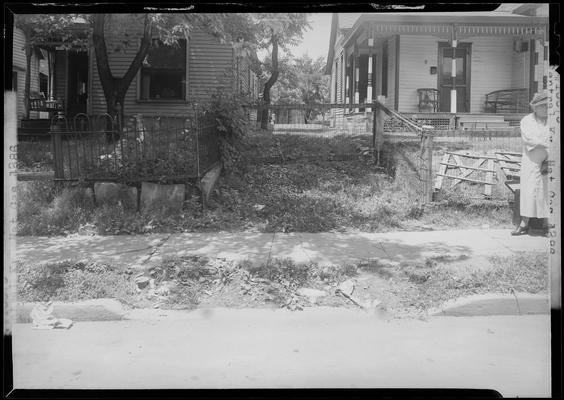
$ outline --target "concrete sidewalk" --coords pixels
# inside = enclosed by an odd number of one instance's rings
[[[32,237],[17,237],[16,260],[33,263],[56,261],[71,258],[90,258],[120,266],[148,266],[157,264],[166,256],[199,255],[238,261],[245,259],[255,262],[266,262],[268,258],[290,258],[297,262],[316,262],[320,264],[340,264],[377,258],[381,260],[396,261],[422,262],[429,257],[440,257],[454,264],[470,264],[475,268],[489,265],[487,258],[494,255],[505,256],[525,251],[548,251],[548,239],[544,237],[523,236],[513,237],[508,229],[474,229],[468,230],[374,233],[248,233],[199,233],[104,236]]]

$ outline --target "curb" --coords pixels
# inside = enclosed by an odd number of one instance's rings
[[[95,299],[71,303],[59,302],[53,302],[53,311],[52,315],[57,318],[64,318],[71,319],[73,322],[78,321],[114,321],[123,320],[125,315],[129,310],[124,307],[119,301],[112,299]],[[16,323],[31,323],[32,321],[30,314],[36,303],[27,302],[29,303],[18,303],[16,306]]]
[[[548,295],[542,295],[523,293],[516,293],[514,294],[492,294],[474,295],[457,299],[446,303],[442,307],[430,311],[428,315],[435,316],[471,316],[516,315],[527,315],[550,314],[550,307]]]

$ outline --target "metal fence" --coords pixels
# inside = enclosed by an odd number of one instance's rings
[[[124,118],[123,126],[117,119],[107,114],[94,116],[79,114],[69,120],[63,116],[53,117],[51,124],[51,132],[54,160],[55,180],[64,181],[70,180],[117,181],[133,183],[142,181],[171,182],[200,177],[219,160],[219,138],[214,119],[201,113],[196,113],[190,119],[185,116],[161,117],[147,117],[138,114]]]

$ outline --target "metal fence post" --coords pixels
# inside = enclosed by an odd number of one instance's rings
[[[54,169],[54,176],[55,180],[64,180],[64,167],[62,139],[62,129],[60,120],[55,120],[51,125],[50,129],[51,133],[53,151]]]

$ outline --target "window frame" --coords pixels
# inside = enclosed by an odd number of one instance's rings
[[[137,86],[136,103],[154,103],[158,104],[167,103],[185,104],[188,103],[189,93],[189,44],[190,42],[188,38],[184,39],[180,39],[185,42],[185,54],[184,77],[184,98],[162,98],[158,99],[154,98],[142,99],[143,86],[143,66],[141,66],[137,74]],[[154,38],[151,40],[159,40],[158,38]]]

